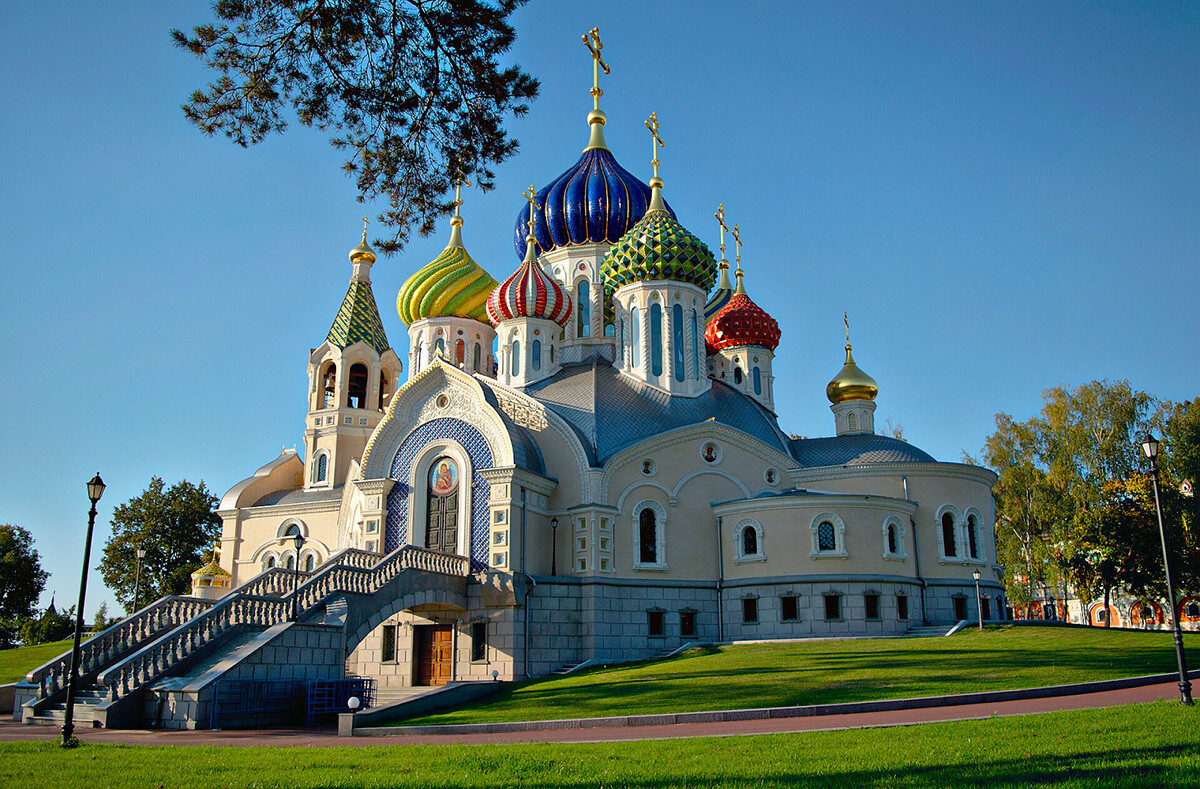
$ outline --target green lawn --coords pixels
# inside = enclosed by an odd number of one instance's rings
[[[1105,632],[1101,629],[998,626],[983,631],[967,630],[948,638],[815,641],[697,648],[670,660],[585,670],[568,676],[513,683],[489,699],[456,709],[409,719],[395,725],[511,721],[800,705],[910,697],[1063,684],[1175,671],[1173,639],[1169,632]],[[1200,642],[1194,634],[1185,638],[1192,666],[1200,666]]]
[[[500,787],[504,786],[627,787],[793,786],[802,787],[1118,787],[1200,786],[1200,712],[1174,702],[894,728],[763,736],[589,744],[517,744],[474,746],[386,746],[311,748],[283,748],[107,746],[88,744],[66,752],[49,743],[0,743],[0,784],[6,787],[87,786],[122,788],[188,785],[192,789],[211,787]]]
[[[7,684],[21,680],[28,672],[71,649],[72,644],[71,640],[66,640],[33,646],[0,650],[0,684]]]

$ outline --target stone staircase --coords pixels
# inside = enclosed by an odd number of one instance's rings
[[[385,556],[354,549],[340,551],[311,573],[275,568],[256,577],[214,602],[184,597],[166,597],[86,642],[81,651],[81,675],[101,696],[87,707],[94,726],[141,725],[140,692],[162,678],[177,676],[213,663],[246,633],[256,634],[288,624],[295,604],[297,619],[351,625],[364,623],[380,607],[377,592],[390,599],[388,590],[403,572],[430,573],[466,580],[470,566],[468,558],[442,554],[406,545]],[[22,719],[31,724],[51,720],[65,698],[65,677],[69,674],[70,652],[29,673],[22,708]],[[77,699],[76,718],[83,721],[81,708]]]
[[[102,722],[95,717],[95,707],[105,699],[104,687],[90,683],[76,690],[73,718],[76,727],[100,727]],[[33,714],[26,717],[24,722],[28,724],[61,727],[65,720],[65,696],[63,701],[52,702],[42,706]]]
[[[953,625],[913,626],[905,633],[904,637],[915,638],[943,637],[948,635],[958,626],[957,623]]]

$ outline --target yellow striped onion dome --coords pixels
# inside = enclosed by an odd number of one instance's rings
[[[685,228],[667,211],[652,208],[612,246],[605,257],[600,270],[609,293],[631,282],[663,280],[692,283],[706,293],[711,289],[717,277],[717,266],[714,256],[705,243]]]
[[[412,275],[402,286],[397,296],[397,311],[402,321],[409,326],[420,320],[435,317],[465,317],[488,323],[486,304],[489,295],[499,283],[474,261],[459,241],[458,225],[456,223],[450,244],[435,259]]]

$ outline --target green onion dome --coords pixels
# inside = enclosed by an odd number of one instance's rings
[[[462,245],[460,229],[463,220],[456,215],[452,220],[452,234],[450,242],[439,256],[408,278],[399,291],[397,299],[397,311],[402,321],[409,326],[419,320],[436,317],[464,317],[487,323],[486,302],[491,291],[497,287],[497,281],[473,260]]]
[[[662,280],[692,283],[706,293],[711,289],[717,277],[717,266],[714,256],[705,243],[685,228],[665,210],[652,208],[606,253],[600,270],[609,292],[634,282]]]

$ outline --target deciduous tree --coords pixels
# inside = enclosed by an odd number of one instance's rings
[[[105,545],[99,568],[106,583],[127,611],[132,609],[137,565],[136,550],[140,547],[147,551],[141,563],[140,595],[142,603],[173,594],[185,594],[190,591],[190,574],[201,566],[203,551],[212,545],[220,531],[220,520],[216,514],[217,497],[211,494],[202,481],[198,486],[184,480],[165,490],[162,478],[153,476],[145,492],[114,509],[111,521],[113,533]]]
[[[209,86],[195,91],[183,108],[186,117],[206,134],[223,134],[238,145],[249,146],[286,129],[289,105],[299,123],[329,133],[332,146],[347,153],[344,170],[355,178],[361,200],[384,196],[389,206],[379,217],[393,235],[376,243],[385,253],[401,249],[414,225],[425,235],[452,206],[450,196],[456,171],[473,176],[485,190],[493,184],[492,166],[510,157],[518,147],[503,127],[508,115],[521,116],[538,91],[538,81],[515,66],[502,66],[499,60],[516,39],[508,18],[526,0],[339,0],[217,0],[213,6],[216,22],[195,26],[190,34],[172,29],[174,43],[195,55],[219,75]]]
[[[17,639],[22,621],[34,615],[36,602],[44,589],[48,574],[41,568],[39,552],[35,549],[31,533],[22,527],[10,524],[0,524],[0,648],[12,647]]]

